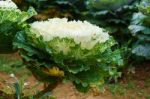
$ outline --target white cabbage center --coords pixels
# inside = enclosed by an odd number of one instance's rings
[[[54,19],[50,19],[47,21],[38,21],[31,24],[32,29],[36,30],[37,32],[37,36],[41,36],[43,37],[45,41],[49,41],[56,37],[63,38],[70,38],[74,39],[75,43],[80,44],[82,48],[89,49],[93,48],[95,44],[99,43],[103,43],[109,39],[109,36],[107,32],[103,32],[105,31],[101,28],[86,21],[69,21],[65,18],[59,19],[61,18],[52,18]]]
[[[0,8],[6,8],[17,9],[17,7],[15,3],[10,0],[7,0],[3,1],[5,0],[0,0]]]

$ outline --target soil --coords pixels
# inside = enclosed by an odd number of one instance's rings
[[[106,92],[100,95],[96,96],[93,95],[92,92],[87,93],[85,94],[77,92],[73,85],[71,84],[73,83],[62,84],[62,83],[58,85],[53,91],[53,93],[52,91],[54,97],[56,97],[56,99],[113,99],[110,97],[112,97],[110,92]],[[13,92],[15,91],[10,88],[12,88],[11,86],[17,81],[14,78],[10,77],[11,76],[3,72],[0,72],[1,81],[0,82],[0,90],[3,89],[8,90],[7,94],[9,94]],[[29,76],[31,77],[27,78],[26,83],[27,81],[29,85],[26,86],[25,90],[29,90],[33,88],[38,82],[33,76]],[[42,91],[44,86],[43,84],[39,84],[36,88],[36,90]]]
[[[126,85],[130,82],[129,81],[135,82],[133,88],[134,86],[133,90],[132,88],[127,90],[127,91],[126,95],[115,95],[110,92],[111,91],[106,88],[106,91],[104,93],[100,93],[100,94],[95,96],[90,90],[90,92],[85,94],[77,92],[73,85],[71,83],[67,84],[62,84],[58,85],[56,89],[53,91],[53,95],[56,96],[56,99],[150,99],[150,97],[146,98],[147,97],[144,97],[143,93],[140,92],[140,89],[144,90],[144,91],[150,95],[150,86],[147,86],[146,84],[146,80],[149,79],[150,79],[150,63],[148,62],[146,62],[146,63],[138,65],[135,68],[135,73],[127,73],[127,70],[124,71],[123,76],[120,80],[120,83],[122,83],[122,85]],[[150,85],[150,82],[149,83]]]
[[[57,86],[52,92],[52,95],[58,99],[150,99],[150,97],[145,97],[144,93],[145,94],[146,92],[149,96],[150,94],[150,81],[149,82],[149,86],[147,83],[147,79],[149,79],[150,80],[150,62],[145,62],[145,63],[135,66],[135,68],[134,73],[128,73],[129,70],[127,68],[124,72],[122,77],[119,82],[124,85],[128,85],[130,80],[131,81],[134,82],[135,86],[134,84],[133,88],[128,89],[126,94],[124,95],[117,94],[115,95],[108,89],[110,88],[106,88],[106,91],[103,93],[96,94],[92,91],[89,92],[85,94],[77,92],[77,91],[73,85],[71,84],[73,83],[62,84],[62,83]],[[9,76],[11,75],[3,72],[0,72],[0,95],[0,99],[10,99],[12,98],[4,97],[6,98],[1,98],[3,96],[2,91],[7,91],[6,95],[7,94],[8,96],[11,92],[15,92],[14,91],[11,86],[17,81],[13,78]],[[35,91],[40,91],[44,89],[44,84],[40,83],[31,75],[30,76],[26,78],[25,83],[26,81],[27,85],[25,85],[25,90],[24,94],[29,94],[33,93],[33,94],[37,92]],[[7,57],[13,58],[14,56],[18,57],[18,55],[16,54],[12,55]],[[29,90],[34,89],[32,88],[36,86],[35,90],[29,92]],[[20,74],[17,78],[21,78]],[[141,90],[144,91],[142,94]]]

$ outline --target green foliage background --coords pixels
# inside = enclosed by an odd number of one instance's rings
[[[139,8],[139,12],[133,14],[132,20],[130,25],[129,28],[132,34],[136,39],[136,42],[133,43],[133,48],[132,53],[138,56],[143,57],[147,59],[150,59],[150,1],[148,0],[145,0],[141,1],[141,2],[138,7]]]

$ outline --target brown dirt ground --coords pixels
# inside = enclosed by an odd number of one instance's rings
[[[85,94],[77,92],[72,84],[73,83],[63,84],[59,84],[52,92],[54,97],[56,97],[56,99],[150,99],[143,96],[143,93],[137,92],[141,90],[141,89],[150,94],[150,86],[147,86],[145,82],[146,80],[146,79],[150,78],[150,62],[145,62],[144,64],[138,65],[137,65],[135,69],[135,73],[128,74],[126,69],[124,72],[124,73],[123,77],[120,79],[120,83],[125,84],[123,85],[128,84],[128,80],[136,82],[135,83],[135,89],[129,89],[126,95],[113,95],[106,87],[106,91],[104,93],[100,93],[97,95],[93,95],[95,94],[91,91]],[[0,72],[0,90],[10,88],[9,86],[15,82],[15,81],[10,75],[3,72]],[[36,85],[38,81],[32,76],[31,76],[27,78],[26,82],[29,82],[29,85],[27,85],[25,90],[28,92],[30,90]],[[36,90],[42,90],[43,88],[43,84],[41,84],[36,87]],[[8,57],[13,58],[19,56],[16,54],[12,55],[8,56]],[[0,94],[1,96],[1,91]],[[6,99],[5,97],[4,99]]]

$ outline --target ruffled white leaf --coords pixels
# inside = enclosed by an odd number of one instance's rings
[[[109,36],[107,32],[106,32],[101,28],[86,21],[68,21],[68,19],[64,18],[52,18],[54,19],[50,19],[47,21],[38,21],[31,24],[31,28],[35,30],[37,35],[37,36],[41,36],[43,37],[45,41],[50,41],[57,37],[62,38],[70,38],[74,40],[76,44],[81,44],[81,47],[86,49],[90,49],[94,47],[94,45],[98,43],[102,43],[106,42],[109,38]]]

